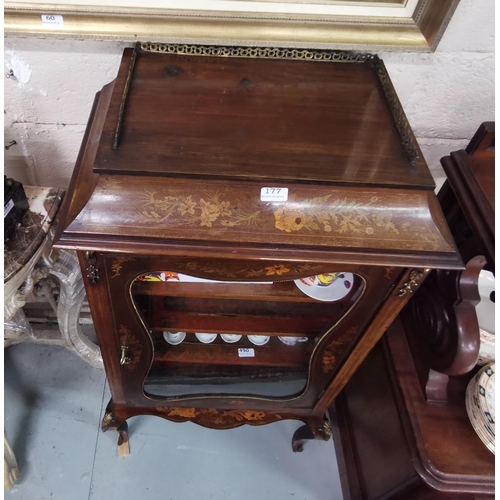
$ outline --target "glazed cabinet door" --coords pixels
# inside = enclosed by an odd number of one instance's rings
[[[110,383],[114,402],[121,399],[127,406],[150,407],[164,406],[213,408],[243,405],[249,409],[312,408],[342,365],[402,273],[401,269],[364,266],[334,266],[330,264],[270,261],[253,261],[101,255],[99,259],[110,307],[109,318],[112,331],[98,331],[108,372],[118,374]]]

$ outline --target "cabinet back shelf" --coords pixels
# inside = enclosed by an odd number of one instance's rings
[[[237,295],[229,294],[233,286],[237,291],[246,287],[241,284],[227,286],[228,299],[217,296],[188,296],[132,295],[149,331],[182,331],[188,333],[239,333],[244,334],[317,336],[339,321],[352,308],[354,298],[359,297],[360,280],[357,279],[349,294],[341,300],[333,302],[321,302],[310,299],[309,303],[301,302],[273,301],[274,296],[265,294],[249,296],[243,300]],[[144,289],[153,289],[159,285],[170,285],[170,291],[181,285],[191,285],[190,289],[195,291],[197,283],[149,283]],[[282,291],[288,287],[283,287],[284,283],[279,283],[276,289]],[[303,294],[292,284],[287,283],[292,286],[293,293]],[[255,288],[264,287],[267,285],[246,285]]]
[[[167,311],[162,316],[156,315],[149,327],[153,330],[183,331],[189,333],[228,333],[243,332],[250,334],[286,335],[292,333],[307,335],[318,335],[334,322],[335,317],[308,316],[291,316],[285,317],[249,315],[227,316],[219,314],[204,314],[175,311]]]
[[[307,296],[299,290],[293,281],[279,282],[275,282],[267,284],[243,283],[237,282],[233,283],[159,282],[137,281],[132,285],[132,295],[165,296],[174,296],[196,298],[212,298],[246,300],[279,301],[283,301],[313,303],[318,303],[318,301]]]
[[[317,338],[323,334],[323,331],[316,334],[306,335],[302,332],[287,332],[284,334],[277,332],[262,332],[236,331],[225,332],[221,331],[207,331],[203,330],[191,331],[184,330],[178,330],[188,334],[186,338],[182,343],[188,345],[198,345],[202,343],[195,337],[194,333],[208,333],[221,335],[222,334],[241,335],[242,339],[236,343],[232,344],[224,341],[219,335],[215,340],[209,344],[237,345],[239,347],[252,347],[256,345],[245,339],[250,335],[258,335],[269,336],[271,337],[270,342],[273,342],[274,338],[279,336],[302,337],[307,337],[311,339]],[[164,331],[174,332],[174,329],[167,330],[158,328],[160,329],[154,329],[150,332],[155,342],[165,342],[162,335]],[[284,345],[282,342],[278,345]],[[261,346],[257,346],[259,349]]]
[[[238,347],[248,347],[248,345],[232,344],[187,344],[183,343],[176,346],[171,346],[165,343],[155,343],[155,355],[152,368],[153,371],[165,370],[165,374],[171,372],[171,367],[176,366],[175,374],[179,365],[210,365],[288,367],[307,367],[314,344],[310,341],[296,346],[274,345],[254,346],[255,357],[238,357]]]

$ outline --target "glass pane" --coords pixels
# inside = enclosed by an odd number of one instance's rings
[[[363,286],[361,278],[350,273],[336,273],[292,281],[259,283],[251,282],[225,282],[201,279],[168,271],[148,273],[137,278],[132,287],[133,300],[154,344],[153,363],[144,383],[144,391],[149,397],[158,398],[200,395],[239,395],[274,398],[290,397],[306,389],[309,373],[309,362],[314,349],[321,337],[342,318],[361,294]]]

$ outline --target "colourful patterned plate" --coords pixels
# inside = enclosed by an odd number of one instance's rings
[[[339,272],[336,276],[334,281],[330,285],[320,286],[314,285],[306,279],[299,279],[294,281],[296,285],[302,292],[310,297],[320,301],[330,302],[339,300],[346,296],[352,289],[354,281],[354,275],[351,273],[343,272]]]
[[[493,363],[482,368],[469,383],[466,392],[465,403],[467,412],[472,425],[477,435],[491,452],[495,454],[495,427],[494,420],[495,416],[494,399],[494,381],[495,365]]]
[[[494,390],[495,378],[495,364],[491,364],[485,371],[483,371],[478,379],[478,389],[480,406],[488,422],[494,427],[495,421],[495,394]]]

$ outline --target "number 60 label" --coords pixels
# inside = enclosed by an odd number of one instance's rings
[[[288,188],[282,187],[261,187],[261,193],[260,197],[261,201],[287,201],[288,197]]]
[[[42,22],[44,25],[53,26],[63,26],[64,22],[63,21],[63,16],[61,15],[49,14],[42,14],[41,16]]]

